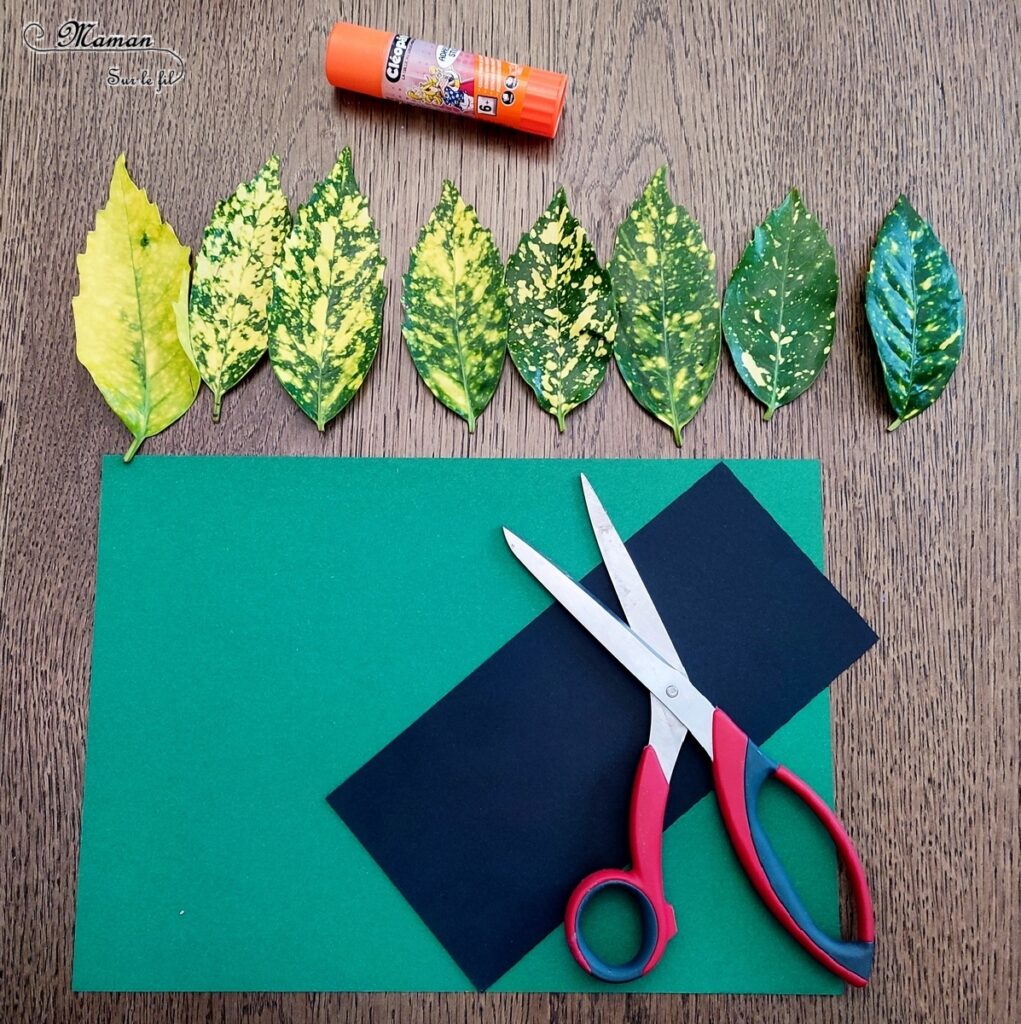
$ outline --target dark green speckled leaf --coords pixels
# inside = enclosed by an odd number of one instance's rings
[[[877,237],[868,274],[865,295],[866,311],[883,367],[886,389],[897,418],[887,429],[891,430],[923,411],[941,396],[961,357],[965,331],[964,303],[956,274],[948,256],[929,225],[902,195],[886,218]]]
[[[617,300],[618,332],[614,346],[615,359],[633,396],[646,409],[673,429],[676,444],[681,445],[681,429],[694,417],[713,384],[720,351],[720,305],[716,287],[715,257],[705,244],[699,226],[682,206],[674,205],[666,185],[666,169],[660,167],[619,228],[609,270]]]
[[[566,415],[593,395],[604,379],[617,325],[611,282],[583,228],[570,212],[565,192],[561,187],[507,262],[506,280],[510,313],[509,350],[514,363],[544,409],[555,417],[562,432]]]
[[[782,204],[771,212],[755,232],[729,282],[723,304],[722,327],[739,376],[765,408],[764,419],[769,420],[777,408],[794,400],[816,380],[832,349],[838,284],[834,251],[820,225],[804,205],[796,189],[791,191]]]
[[[507,308],[503,263],[489,230],[481,225],[473,208],[467,205],[452,182],[444,181],[440,201],[430,215],[411,254],[409,270],[404,279],[404,336],[421,377],[439,401],[466,420],[470,431],[474,431],[476,422],[495,392],[505,361],[507,330]]]
[[[385,262],[380,252],[379,236],[371,218],[366,197],[359,191],[353,175],[350,149],[344,149],[329,175],[314,187],[308,201],[301,206],[274,275],[274,288],[270,311],[270,357],[276,377],[298,405],[321,429],[345,407],[363,382],[376,353],[380,337],[385,289],[382,279]]]

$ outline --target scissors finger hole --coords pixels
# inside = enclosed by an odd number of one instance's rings
[[[827,920],[832,915],[834,902],[830,885],[821,886],[815,866],[826,862],[832,855],[833,845],[808,805],[774,776],[769,776],[757,794],[756,816],[793,888],[812,917],[819,921]]]
[[[658,939],[658,923],[652,903],[637,886],[622,880],[608,880],[594,887],[585,895],[578,908],[577,927],[578,945],[594,974],[604,980],[616,982],[631,981],[641,977],[654,952]]]

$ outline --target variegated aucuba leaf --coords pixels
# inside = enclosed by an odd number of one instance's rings
[[[770,420],[776,409],[794,400],[814,382],[829,356],[833,343],[838,283],[834,251],[822,227],[804,205],[797,190],[792,190],[781,204],[757,228],[728,284],[723,305],[722,326],[737,372],[754,396],[766,406],[763,419]]]
[[[198,392],[199,378],[182,345],[190,268],[188,248],[180,244],[171,226],[163,221],[157,208],[129,177],[123,153],[116,160],[106,206],[97,213],[95,227],[88,235],[85,251],[77,257],[80,287],[72,302],[76,334],[76,353],[110,406],[134,438],[123,459],[129,462],[143,441],[169,426],[190,408]]]
[[[274,274],[274,288],[270,311],[270,358],[276,376],[293,400],[321,429],[342,410],[361,386],[376,354],[380,338],[385,287],[382,280],[385,261],[380,252],[379,235],[369,213],[367,199],[358,189],[353,173],[350,149],[345,148],[328,176],[314,187],[308,201],[298,209],[296,220]]]
[[[571,214],[564,189],[560,188],[507,262],[506,279],[510,317],[508,347],[512,360],[544,409],[555,417],[562,432],[567,414],[594,394],[604,379],[617,327],[615,306],[609,275],[600,264],[585,230]]]
[[[866,285],[866,311],[882,364],[887,393],[897,418],[887,428],[892,431],[930,406],[942,394],[961,357],[965,331],[964,302],[955,270],[929,224],[917,214],[905,196],[901,195],[880,229],[872,255]]]
[[[470,433],[495,392],[504,365],[507,336],[507,310],[503,263],[490,231],[481,225],[473,208],[466,204],[453,183],[444,180],[440,201],[431,213],[411,254],[408,273],[404,277],[403,304],[405,313],[403,333],[420,376],[437,399],[467,421]]]
[[[672,428],[677,445],[681,445],[681,429],[693,418],[713,384],[720,352],[720,304],[717,292],[714,254],[706,245],[699,226],[683,207],[674,204],[666,186],[666,167],[658,169],[618,230],[609,270],[617,302],[618,328],[613,354],[631,393],[643,407]]]
[[[287,201],[281,189],[278,157],[273,155],[251,180],[240,185],[232,195],[218,203],[204,232],[201,247],[196,257],[190,297],[188,355],[213,394],[212,417],[218,422],[223,395],[234,386],[258,363],[268,346],[268,311],[273,289],[273,270],[280,259],[291,221]]]

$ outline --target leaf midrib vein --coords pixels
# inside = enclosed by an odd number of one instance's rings
[[[771,399],[768,408],[773,409],[777,408],[781,349],[780,340],[782,336],[783,319],[785,304],[790,251],[793,239],[793,226],[788,234],[784,250],[783,264],[781,270],[780,300],[777,324],[775,330],[777,340],[774,344],[775,352],[775,360],[772,372]]]
[[[318,332],[320,336],[320,357],[317,361],[316,410],[316,421],[318,429],[323,430],[325,426],[325,422],[323,418],[323,378],[324,370],[327,359],[327,342],[329,335],[330,316],[336,303],[337,295],[337,290],[334,286],[334,273],[337,262],[337,242],[335,233],[334,241],[329,261],[329,277],[327,289],[327,306],[324,312],[322,331]],[[340,208],[342,208],[344,196],[340,196]]]
[[[136,349],[140,357],[136,361],[141,373],[143,396],[141,437],[148,433],[150,409],[149,379],[146,352],[145,328],[141,295],[139,286],[138,271],[136,266],[133,242],[128,215],[126,197],[123,181],[119,181],[118,185],[121,195],[121,211],[125,227],[132,273],[132,280],[138,314],[139,338]]]
[[[657,264],[660,287],[661,335],[661,351],[663,356],[664,366],[663,376],[670,405],[672,424],[678,432],[680,427],[674,389],[672,385],[672,376],[670,372],[670,355],[667,340],[666,300],[665,277],[663,263],[663,236],[658,217],[655,221],[658,256]]]
[[[444,230],[445,247],[451,264],[453,330],[462,385],[464,391],[468,416],[469,429],[473,429],[475,422],[475,412],[471,395],[469,389],[463,344],[461,339],[457,267],[451,230]]]
[[[567,346],[563,342],[563,308],[562,289],[563,275],[561,274],[562,248],[566,236],[564,229],[567,224],[567,219],[560,225],[558,213],[558,236],[555,248],[555,258],[552,265],[555,305],[558,315],[557,327],[558,343],[554,347],[554,354],[557,366],[558,395],[560,402],[555,413],[560,423],[562,417],[566,417],[567,412],[564,408],[567,399],[566,378]],[[561,348],[564,350],[562,355],[557,350]]]
[[[908,385],[906,392],[910,403],[910,396],[913,391],[917,361],[917,335],[918,301],[917,262],[914,242],[911,237],[910,227],[908,225],[907,232],[909,245],[908,249],[911,262],[911,318],[910,347],[911,357],[908,370]]]
[[[217,390],[223,393],[223,379],[230,351],[230,344],[239,325],[249,319],[247,315],[238,320],[236,314],[241,305],[240,300],[240,282],[243,276],[243,268],[249,264],[253,264],[262,268],[261,262],[253,258],[259,250],[255,243],[255,228],[253,234],[242,244],[248,258],[235,260],[231,282],[234,286],[231,291],[232,297],[228,322],[228,329],[222,339],[218,337],[220,344],[221,359],[216,378]]]

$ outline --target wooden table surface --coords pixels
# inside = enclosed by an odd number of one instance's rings
[[[0,684],[0,1019],[6,1022],[573,1021],[1008,1022],[1019,1012],[1019,471],[1019,57],[1021,26],[1016,3],[904,0],[900,3],[740,0],[711,5],[633,0],[448,5],[427,3],[92,3],[69,8],[109,31],[150,33],[185,59],[186,80],[163,92],[105,84],[110,59],[100,54],[33,54],[22,42],[22,26],[36,20],[51,34],[70,9],[45,0],[6,4],[2,82],[2,272],[0,278],[2,680]],[[819,457],[823,466],[827,563],[834,582],[878,629],[882,642],[833,687],[837,807],[868,861],[880,936],[873,984],[843,998],[443,995],[72,995],[70,977],[91,639],[100,454],[125,448],[126,435],[75,358],[70,298],[78,288],[75,264],[119,151],[186,244],[196,247],[213,203],[277,151],[293,208],[348,143],[382,235],[389,288],[383,346],[364,391],[322,436],[261,366],[226,402],[224,422],[210,423],[208,391],[182,422],[144,445],[147,453],[496,456]],[[446,177],[454,179],[507,254],[561,182],[605,260],[624,210],[659,164],[667,163],[674,195],[698,218],[717,253],[721,289],[755,223],[796,184],[836,245],[841,284],[836,345],[821,381],[767,425],[724,355],[718,381],[678,452],[668,431],[637,408],[615,370],[594,399],[570,417],[562,437],[514,372],[507,372],[474,437],[421,386],[400,336],[399,282],[411,246]],[[325,36],[338,16],[569,72],[572,89],[559,137],[551,143],[332,91],[321,72]],[[902,190],[934,225],[959,271],[970,318],[963,362],[944,399],[918,419],[887,436],[888,409],[860,298],[871,244],[884,215]]]

